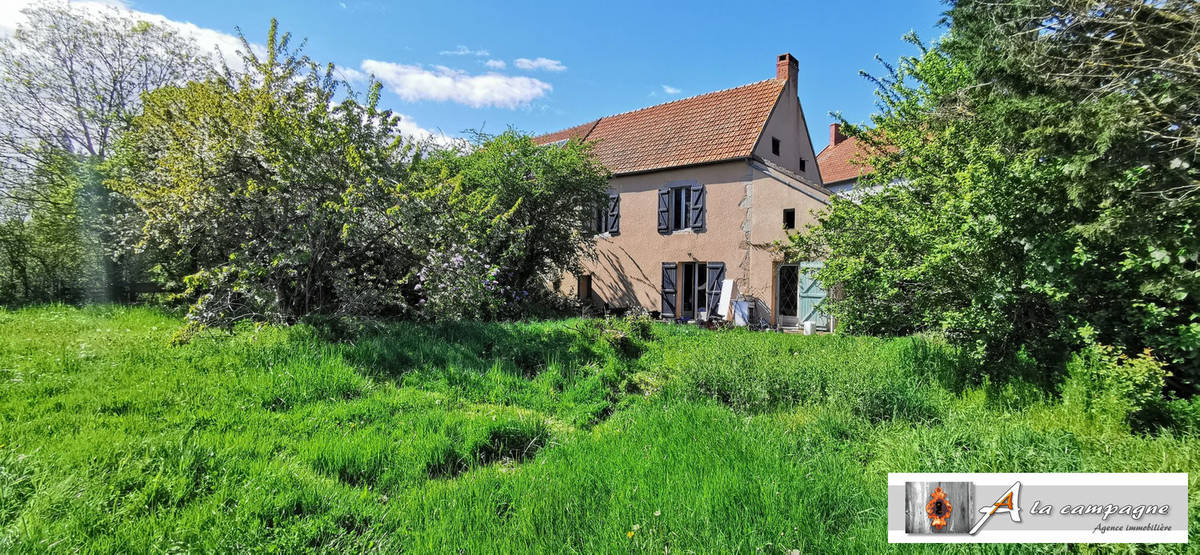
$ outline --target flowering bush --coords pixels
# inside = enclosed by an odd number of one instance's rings
[[[268,56],[257,56],[247,43],[243,72],[228,71],[205,81],[151,91],[121,142],[118,185],[146,215],[143,241],[176,255],[162,266],[168,280],[185,283],[194,324],[227,326],[241,319],[290,323],[309,316],[387,315],[426,319],[480,319],[520,315],[526,299],[550,277],[575,268],[593,241],[585,226],[601,201],[608,176],[583,143],[544,147],[514,132],[447,147],[413,143],[400,134],[400,117],[378,107],[380,84],[372,81],[365,104],[345,97],[331,67],[317,65],[279,36],[273,22],[267,41]]]
[[[421,297],[418,312],[432,319],[476,319],[495,313],[503,306],[510,288],[501,284],[498,278],[500,267],[490,263],[481,253],[469,247],[460,247],[455,249],[436,250],[430,251],[417,275],[418,282],[415,287]]]

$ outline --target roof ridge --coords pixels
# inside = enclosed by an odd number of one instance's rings
[[[782,86],[783,81],[773,78],[713,91],[712,91],[648,106],[625,111],[598,118],[599,119],[611,118],[641,111],[655,108],[702,97],[749,87],[769,82],[776,82]]]
[[[543,133],[533,136],[535,138],[562,133],[574,129],[583,127],[590,124],[591,128],[584,135],[585,138],[594,129],[596,124],[605,117],[600,117],[595,119],[586,121],[582,123],[570,126],[565,128]]]
[[[782,86],[784,81],[772,78],[718,90],[707,92],[652,105],[603,116],[561,129],[554,131],[539,134],[538,137],[560,133],[587,125],[590,123],[594,125],[584,136],[586,138],[599,122],[604,119],[609,119],[624,115],[694,99],[702,97],[749,87],[769,82],[775,82]]]
[[[765,125],[778,105],[781,91],[786,89],[786,81],[770,79],[687,97],[598,118],[555,132],[534,137],[540,145],[564,139],[578,139],[601,142],[594,151],[599,160],[615,175],[741,158],[751,155]]]

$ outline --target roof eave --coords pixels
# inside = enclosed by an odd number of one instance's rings
[[[833,193],[822,183],[814,183],[806,177],[798,174],[780,165],[758,156],[752,156],[751,160],[762,164],[772,170],[780,173],[793,180],[809,187],[825,195],[832,195]]]

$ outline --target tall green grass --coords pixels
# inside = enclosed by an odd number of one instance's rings
[[[307,326],[252,328],[202,334],[184,346],[168,346],[179,319],[147,309],[48,307],[0,313],[0,551],[231,551],[254,550],[534,552],[699,551],[866,553],[887,550],[885,505],[887,472],[1193,471],[1200,468],[1199,410],[1188,400],[1162,404],[1156,426],[1142,426],[1122,415],[1097,415],[1023,382],[992,383],[972,378],[950,351],[930,340],[712,332],[677,326],[603,326],[581,320],[516,324],[397,324],[351,334]],[[1191,477],[1190,532],[1200,533],[1196,476]],[[1063,546],[984,546],[988,551],[1061,551]],[[1147,552],[1178,552],[1179,546],[1147,546]]]

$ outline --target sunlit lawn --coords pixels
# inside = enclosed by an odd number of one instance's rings
[[[205,333],[183,346],[169,346],[182,320],[150,309],[52,307],[0,312],[0,545],[3,551],[212,551],[275,550],[493,552],[735,551],[868,553],[886,549],[886,474],[890,472],[1025,472],[1058,471],[1191,472],[1191,535],[1200,533],[1198,409],[1183,400],[1172,403],[1169,424],[1151,433],[1064,406],[1035,387],[1018,384],[960,387],[949,351],[927,340],[716,332],[656,324],[643,339],[635,326],[611,331],[581,320],[520,324],[391,325],[377,331],[336,334],[303,326]],[[1149,551],[1177,551],[1180,546],[1150,546]]]

